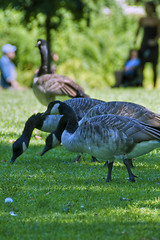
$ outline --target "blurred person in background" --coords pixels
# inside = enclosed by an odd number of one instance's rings
[[[138,51],[135,49],[131,49],[130,51],[129,58],[125,64],[123,72],[123,78],[122,83],[124,87],[133,86],[142,86],[141,72],[139,66],[140,68],[140,60],[138,56]]]
[[[138,51],[135,49],[131,49],[129,53],[129,56],[127,60],[124,65],[123,69],[118,71],[114,71],[116,83],[113,87],[120,87],[120,86],[124,87],[128,87],[132,86],[137,87],[142,86],[142,76],[140,64],[141,64],[140,60],[138,56]]]
[[[0,60],[1,79],[1,80],[0,84],[2,88],[7,89],[20,89],[19,85],[16,79],[17,79],[17,76],[15,64],[10,60],[13,60],[15,58],[16,46],[14,46],[10,44],[5,44],[2,48],[3,55]]]
[[[160,36],[160,20],[157,15],[156,11],[156,7],[153,1],[149,1],[145,3],[145,6],[146,16],[141,18],[139,22],[138,28],[136,33],[135,42],[135,44],[141,28],[142,30],[143,28],[143,37],[141,45],[139,52],[139,56],[141,60],[141,62],[142,72],[143,72],[145,64],[148,62],[152,64],[153,74],[153,81],[154,87],[156,87],[157,77],[157,71],[158,55],[159,51],[158,40]]]

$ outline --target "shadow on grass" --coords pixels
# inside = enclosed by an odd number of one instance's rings
[[[46,154],[43,158],[39,155],[43,147],[41,144],[33,145],[31,144],[28,150],[16,160],[14,164],[9,163],[12,154],[10,145],[2,143],[1,148],[8,162],[3,161],[2,155],[0,155],[1,165],[0,171],[1,195],[1,221],[3,218],[3,223],[0,232],[4,236],[15,236],[15,239],[19,239],[22,234],[25,240],[29,234],[30,239],[40,239],[44,235],[51,239],[54,230],[54,239],[66,239],[67,235],[69,239],[83,239],[83,235],[87,236],[91,239],[95,239],[96,234],[100,239],[126,239],[133,235],[135,239],[140,239],[148,236],[157,238],[159,226],[157,221],[156,209],[160,208],[158,199],[159,191],[159,169],[155,168],[154,163],[149,164],[152,158],[144,156],[140,158],[138,164],[142,161],[143,164],[151,167],[143,169],[141,165],[133,170],[139,177],[136,183],[127,183],[127,172],[124,165],[116,163],[113,170],[113,182],[107,184],[105,181],[107,169],[103,167],[103,163],[89,163],[90,157],[86,155],[79,164],[73,162],[76,154],[70,153],[61,146]],[[5,197],[12,197],[14,200],[13,204],[7,206],[4,202]],[[15,217],[9,215],[9,211],[13,211],[18,215]]]

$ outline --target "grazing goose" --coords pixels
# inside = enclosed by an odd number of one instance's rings
[[[30,139],[34,128],[36,128],[42,131],[46,132],[50,132],[54,131],[57,127],[60,119],[62,117],[59,115],[46,115],[39,113],[35,115],[33,115],[26,121],[24,129],[21,136],[13,143],[13,155],[10,162],[13,163],[29,146]],[[76,98],[74,99],[69,99],[65,101],[64,102],[68,105],[73,108],[77,116],[78,120],[81,120],[90,108],[91,108],[97,104],[104,103],[104,101],[88,98]],[[78,159],[80,158],[80,154],[77,158]]]
[[[64,147],[70,151],[75,152],[85,152],[98,158],[107,161],[109,160],[108,165],[108,172],[107,181],[111,181],[111,175],[113,163],[115,159],[119,159],[123,161],[126,166],[129,176],[129,181],[135,181],[135,176],[132,172],[128,160],[148,153],[154,149],[160,147],[160,132],[157,128],[138,121],[132,118],[110,114],[106,115],[101,115],[90,118],[83,121],[79,127],[78,121],[74,110],[64,103],[59,101],[55,101],[52,105],[52,113],[63,115],[59,122],[57,129],[50,135],[46,141],[46,145],[41,155],[42,155],[47,151],[52,148],[57,141],[61,141]]]
[[[42,104],[46,106],[52,101],[54,101],[56,96],[59,95],[66,95],[72,98],[81,97],[87,97],[89,96],[84,93],[84,89],[68,77],[61,75],[48,73],[48,64],[47,66],[48,60],[48,54],[47,43],[45,40],[39,39],[38,38],[37,45],[39,48],[41,56],[41,66],[37,74],[34,78],[33,85],[33,89],[34,93],[37,98],[41,103]]]
[[[141,121],[145,123],[156,127],[160,127],[160,114],[155,113],[145,107],[141,105],[136,104],[131,102],[113,101],[111,102],[101,102],[98,104],[94,104],[96,105],[89,109],[88,108],[88,112],[84,115],[80,115],[84,117],[80,118],[82,119],[78,118],[79,122],[79,126],[85,119],[98,115],[107,114],[112,114],[122,116],[130,117],[134,118],[139,121]],[[52,114],[52,107],[54,104],[54,102],[49,104],[47,110],[46,109],[46,114]],[[131,167],[134,167],[132,162],[130,159],[129,163],[130,162]],[[77,157],[77,161],[80,161],[80,155]],[[93,156],[91,160],[96,161],[96,160]],[[87,98],[86,101],[88,100]]]

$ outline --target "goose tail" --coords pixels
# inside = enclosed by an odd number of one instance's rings
[[[89,98],[89,95],[85,94],[85,92],[81,90],[77,90],[77,93],[76,98],[82,97],[83,98]]]

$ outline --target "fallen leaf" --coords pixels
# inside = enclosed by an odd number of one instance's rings
[[[35,110],[34,109],[33,114],[37,114],[38,112],[39,111]]]
[[[48,192],[44,195],[46,195],[50,194],[50,192]]]
[[[40,140],[43,138],[37,135],[35,135],[36,140],[37,139],[41,139]]]
[[[17,214],[15,214],[12,210],[10,213],[11,216],[17,216]]]

